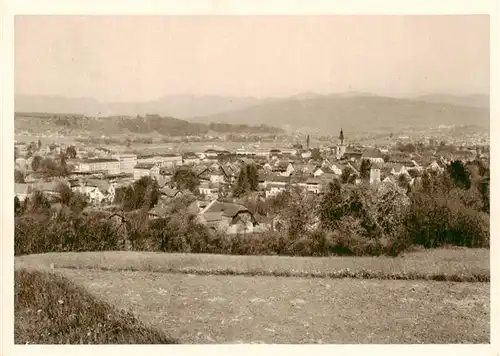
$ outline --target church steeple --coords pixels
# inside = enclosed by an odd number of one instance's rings
[[[341,127],[340,134],[339,138],[341,142],[341,143],[342,147],[344,142],[344,137],[343,130]]]

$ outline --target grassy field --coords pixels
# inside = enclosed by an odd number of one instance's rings
[[[489,249],[438,249],[408,253],[396,258],[382,257],[340,257],[318,258],[265,256],[239,256],[134,252],[102,252],[56,253],[15,257],[15,270],[42,270],[66,277],[90,293],[79,290],[67,305],[74,305],[77,311],[52,314],[52,321],[61,331],[69,327],[70,314],[83,313],[88,305],[105,305],[95,310],[106,310],[108,304],[132,312],[150,330],[162,330],[180,343],[489,343],[490,295],[489,272]],[[60,295],[66,292],[50,286],[53,295],[49,302],[35,294],[45,295],[49,287],[29,282],[31,298],[24,297],[24,304],[17,305],[18,292],[16,288],[16,332],[25,337],[16,337],[16,341],[45,342],[53,337],[45,334],[35,337],[37,331],[53,329],[52,324],[40,324],[33,310],[57,310]],[[74,329],[71,336],[58,337],[59,342],[92,342],[84,338],[88,330]],[[99,317],[83,317],[86,324],[104,318],[105,312],[97,311]],[[161,336],[145,336],[149,342],[161,342]],[[124,335],[121,342],[132,341]],[[106,303],[100,304],[91,295]]]
[[[83,286],[95,295],[120,308],[129,309],[148,325],[167,331],[181,343],[489,343],[489,283],[460,283],[448,282],[338,279],[231,276],[206,276],[147,272],[59,269],[56,273],[61,273]]]
[[[115,309],[105,302],[99,300],[85,290],[61,276],[44,272],[19,270],[15,274],[15,306],[14,315],[15,319],[14,340],[16,344],[156,344],[166,344],[175,343],[174,339],[166,336],[163,332],[147,327],[131,314]]]
[[[342,278],[424,280],[475,282],[486,282],[490,280],[489,249],[437,249],[408,253],[395,258],[387,257],[317,257],[239,256],[196,254],[180,254],[114,251],[106,252],[52,253],[36,255],[19,256],[15,258],[15,266],[26,268],[48,268],[52,263],[56,268],[77,269],[98,269],[112,271],[139,271],[215,275],[231,275]]]

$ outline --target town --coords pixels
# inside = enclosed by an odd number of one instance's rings
[[[336,143],[329,146],[311,147],[309,135],[303,144],[298,143],[285,147],[266,149],[251,146],[230,151],[222,149],[209,149],[199,152],[148,154],[141,155],[124,152],[114,152],[103,146],[69,145],[54,143],[44,146],[40,142],[15,142],[15,195],[20,204],[31,197],[35,191],[42,191],[57,208],[60,183],[66,185],[73,191],[85,195],[92,209],[117,211],[118,192],[144,177],[149,177],[156,182],[160,193],[159,199],[149,211],[150,219],[162,217],[163,207],[174,198],[190,192],[196,197],[195,211],[200,220],[212,228],[229,234],[262,232],[274,228],[273,218],[256,219],[253,212],[240,202],[243,195],[252,194],[262,201],[273,198],[294,187],[307,194],[321,195],[335,178],[358,185],[363,184],[375,186],[388,184],[406,189],[419,182],[424,171],[442,172],[451,161],[460,160],[464,163],[489,159],[489,150],[487,146],[456,147],[431,139],[426,143],[395,144],[391,147],[377,148],[349,144],[347,135],[341,130]],[[253,187],[241,187],[242,169],[249,166],[255,167]],[[179,172],[189,172],[194,182],[188,187],[176,178]],[[240,219],[244,214],[251,215],[250,219]]]

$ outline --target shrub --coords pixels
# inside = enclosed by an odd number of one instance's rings
[[[438,247],[443,244],[448,244],[471,247],[489,247],[489,216],[486,214],[465,205],[458,196],[453,194],[447,195],[438,193],[434,196],[419,192],[412,197],[412,202],[410,210],[405,220],[406,231],[409,237],[414,243],[422,245],[428,248]]]

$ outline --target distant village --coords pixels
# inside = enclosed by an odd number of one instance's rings
[[[423,171],[428,170],[437,172],[444,171],[447,164],[454,160],[471,161],[478,158],[489,159],[489,152],[477,146],[447,148],[434,142],[422,146],[417,150],[405,150],[404,146],[395,145],[391,148],[362,147],[350,144],[342,129],[337,140],[328,147],[311,147],[309,135],[304,143],[269,149],[251,147],[233,150],[207,149],[201,152],[191,152],[160,154],[139,154],[113,152],[106,148],[80,145],[72,146],[55,143],[43,146],[40,142],[15,142],[15,170],[16,174],[15,195],[21,203],[38,190],[50,197],[57,195],[57,186],[62,183],[70,187],[72,191],[86,195],[93,209],[107,210],[115,207],[116,190],[129,186],[143,177],[150,177],[157,182],[161,196],[156,205],[148,212],[151,219],[161,217],[165,212],[164,205],[169,201],[183,195],[186,191],[178,190],[172,179],[178,169],[190,169],[200,182],[194,192],[197,200],[191,208],[203,223],[212,228],[222,230],[229,234],[239,233],[243,229],[255,233],[273,228],[273,221],[257,221],[247,207],[236,202],[233,191],[242,167],[251,164],[257,168],[258,184],[256,195],[263,200],[273,198],[293,187],[299,188],[306,194],[322,195],[329,184],[336,178],[354,184],[368,184],[376,187],[382,185],[412,185],[418,182]],[[64,174],[46,174],[40,166],[44,159],[59,157],[64,154],[65,165],[71,169]]]

